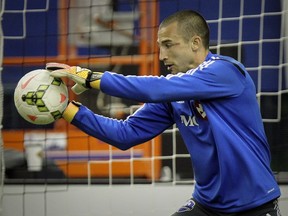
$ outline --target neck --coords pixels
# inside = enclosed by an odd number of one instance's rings
[[[209,52],[209,50],[207,49],[200,51],[194,56],[198,56],[195,58],[195,60],[193,64],[194,67],[192,68],[195,68],[199,66],[200,64],[204,62]]]

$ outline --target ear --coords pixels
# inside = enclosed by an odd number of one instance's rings
[[[193,51],[195,51],[199,49],[202,43],[202,41],[201,37],[200,37],[196,35],[192,37],[191,40],[191,47]]]

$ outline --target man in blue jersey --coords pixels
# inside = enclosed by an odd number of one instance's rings
[[[175,123],[179,129],[190,155],[195,177],[195,186],[192,196],[173,216],[213,216],[217,215],[242,216],[280,216],[277,199],[281,194],[270,167],[270,153],[256,97],[256,91],[252,80],[243,65],[232,58],[213,54],[209,50],[209,28],[204,18],[196,12],[188,10],[175,13],[164,20],[160,25],[158,33],[158,43],[160,51],[160,58],[172,74],[165,76],[125,76],[107,71],[103,73],[93,72],[88,69],[48,62],[47,67],[55,77],[68,77],[76,83],[72,90],[78,94],[90,88],[98,89],[109,95],[145,102],[143,106],[135,113],[124,120],[111,119],[94,113],[86,107],[75,102],[70,102],[63,114],[63,118],[88,134],[119,148],[125,150],[149,140],[158,135]]]

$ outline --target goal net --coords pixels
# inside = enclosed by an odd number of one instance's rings
[[[127,75],[166,75],[167,71],[158,59],[157,34],[159,22],[172,13],[185,9],[197,10],[207,19],[211,33],[211,52],[230,56],[242,62],[252,77],[257,89],[257,96],[272,154],[272,168],[279,183],[288,182],[288,108],[288,72],[287,68],[288,32],[288,0],[216,0],[212,1],[190,0],[57,0],[40,0],[36,1],[22,0],[1,0],[0,51],[1,78],[0,89],[0,113],[1,129],[0,133],[1,199],[1,215],[35,215],[39,216],[70,215],[121,215],[168,215],[173,213],[183,200],[189,197],[193,189],[194,177],[189,155],[176,127],[171,127],[162,134],[150,141],[126,151],[121,151],[85,134],[62,120],[45,126],[33,125],[23,120],[16,111],[13,98],[14,90],[20,78],[32,70],[46,67],[45,62],[57,62],[87,67],[95,71],[112,71]],[[131,101],[108,96],[100,92],[91,90],[77,96],[69,91],[69,99],[79,101],[95,112],[113,118],[124,119],[138,109],[141,104]],[[40,149],[36,155],[41,164],[36,168],[29,163],[32,156],[28,148],[34,143],[40,144]],[[145,197],[148,206],[146,210],[139,194]],[[129,200],[130,204],[124,203],[119,194]],[[65,79],[66,84],[70,87],[74,84]],[[174,197],[170,198],[168,191],[173,191]]]

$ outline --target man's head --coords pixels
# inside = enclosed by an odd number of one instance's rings
[[[188,10],[186,11],[180,11],[173,14],[163,20],[159,27],[158,34],[158,42],[160,50],[160,58],[172,73],[185,72],[190,69],[196,67],[203,62],[208,52],[209,48],[209,29],[208,25],[203,17],[198,13],[194,11]]]

